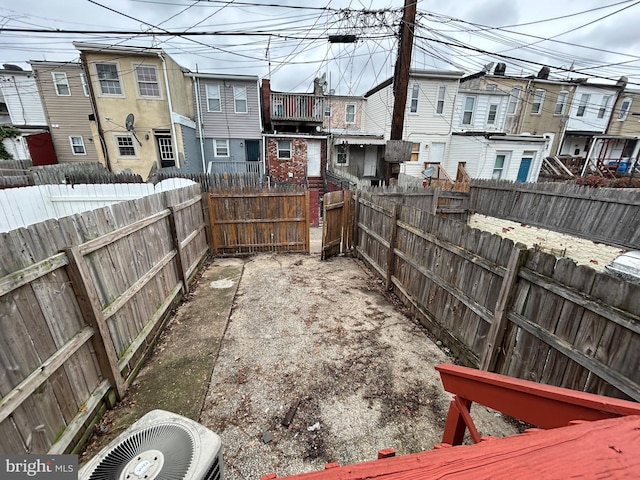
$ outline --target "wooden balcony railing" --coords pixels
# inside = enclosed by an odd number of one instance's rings
[[[215,161],[215,160],[208,163],[208,173],[250,173],[263,175],[262,162],[258,161]]]
[[[271,107],[271,119],[277,121],[289,121],[312,122],[323,123],[324,97],[310,94],[271,93],[270,97]]]

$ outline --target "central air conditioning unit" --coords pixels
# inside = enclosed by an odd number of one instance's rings
[[[161,410],[153,410],[132,425],[103,449],[79,471],[79,480],[223,480],[223,467],[221,441],[219,436],[201,425],[187,418]]]

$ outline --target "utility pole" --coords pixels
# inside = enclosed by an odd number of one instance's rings
[[[392,140],[402,140],[404,117],[407,100],[407,94],[414,36],[415,22],[417,7],[417,0],[405,0],[402,24],[400,27],[400,37],[397,62],[395,66],[394,83],[394,93],[395,97],[392,120],[390,138]]]

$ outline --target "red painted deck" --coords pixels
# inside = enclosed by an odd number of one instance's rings
[[[522,479],[526,478],[555,479],[574,477],[591,478],[640,478],[640,416],[628,416],[584,423],[548,430],[537,430],[500,439],[486,440],[474,445],[450,447],[408,455],[388,458],[282,478],[306,480],[347,480],[366,479],[403,480],[445,478],[458,479]],[[263,479],[276,477],[267,475]]]

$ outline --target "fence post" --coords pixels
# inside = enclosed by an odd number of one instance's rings
[[[526,261],[528,254],[527,247],[519,243],[514,246],[508,262],[506,271],[496,304],[490,329],[488,333],[486,345],[481,358],[480,365],[480,370],[492,371],[495,367],[500,347],[502,343],[506,328],[508,310],[512,299],[520,268]]]
[[[189,290],[188,280],[184,266],[183,251],[179,235],[178,234],[175,218],[175,208],[171,206],[169,208],[170,214],[168,217],[173,244],[177,252],[176,257],[177,266],[180,278],[183,284],[183,294],[187,294]]]
[[[355,204],[353,220],[353,233],[352,235],[353,239],[352,244],[356,257],[358,257],[358,232],[359,212],[360,206],[359,208],[360,200],[360,190],[357,190],[355,196]]]
[[[84,319],[94,330],[92,342],[101,371],[115,389],[118,401],[123,398],[125,391],[124,384],[118,363],[118,356],[110,336],[109,330],[102,312],[102,308],[90,275],[78,246],[74,246],[64,249],[69,261],[68,273]]]
[[[310,198],[309,191],[307,188],[304,193],[304,200],[305,222],[304,231],[306,232],[305,241],[305,249],[306,253],[311,254],[310,247]]]
[[[214,198],[212,194],[208,192],[208,205],[210,226],[211,230],[212,244],[212,254],[217,254],[219,249],[218,244],[218,236],[216,230],[217,227],[216,222]]]
[[[432,209],[430,213],[435,216],[437,214],[439,198],[440,188],[438,187],[434,187],[433,191],[432,204]]]
[[[392,278],[394,271],[395,257],[394,250],[396,245],[398,222],[401,206],[399,203],[394,203],[392,215],[392,228],[389,243],[389,247],[387,259],[386,285],[386,289],[389,290],[392,288]]]

